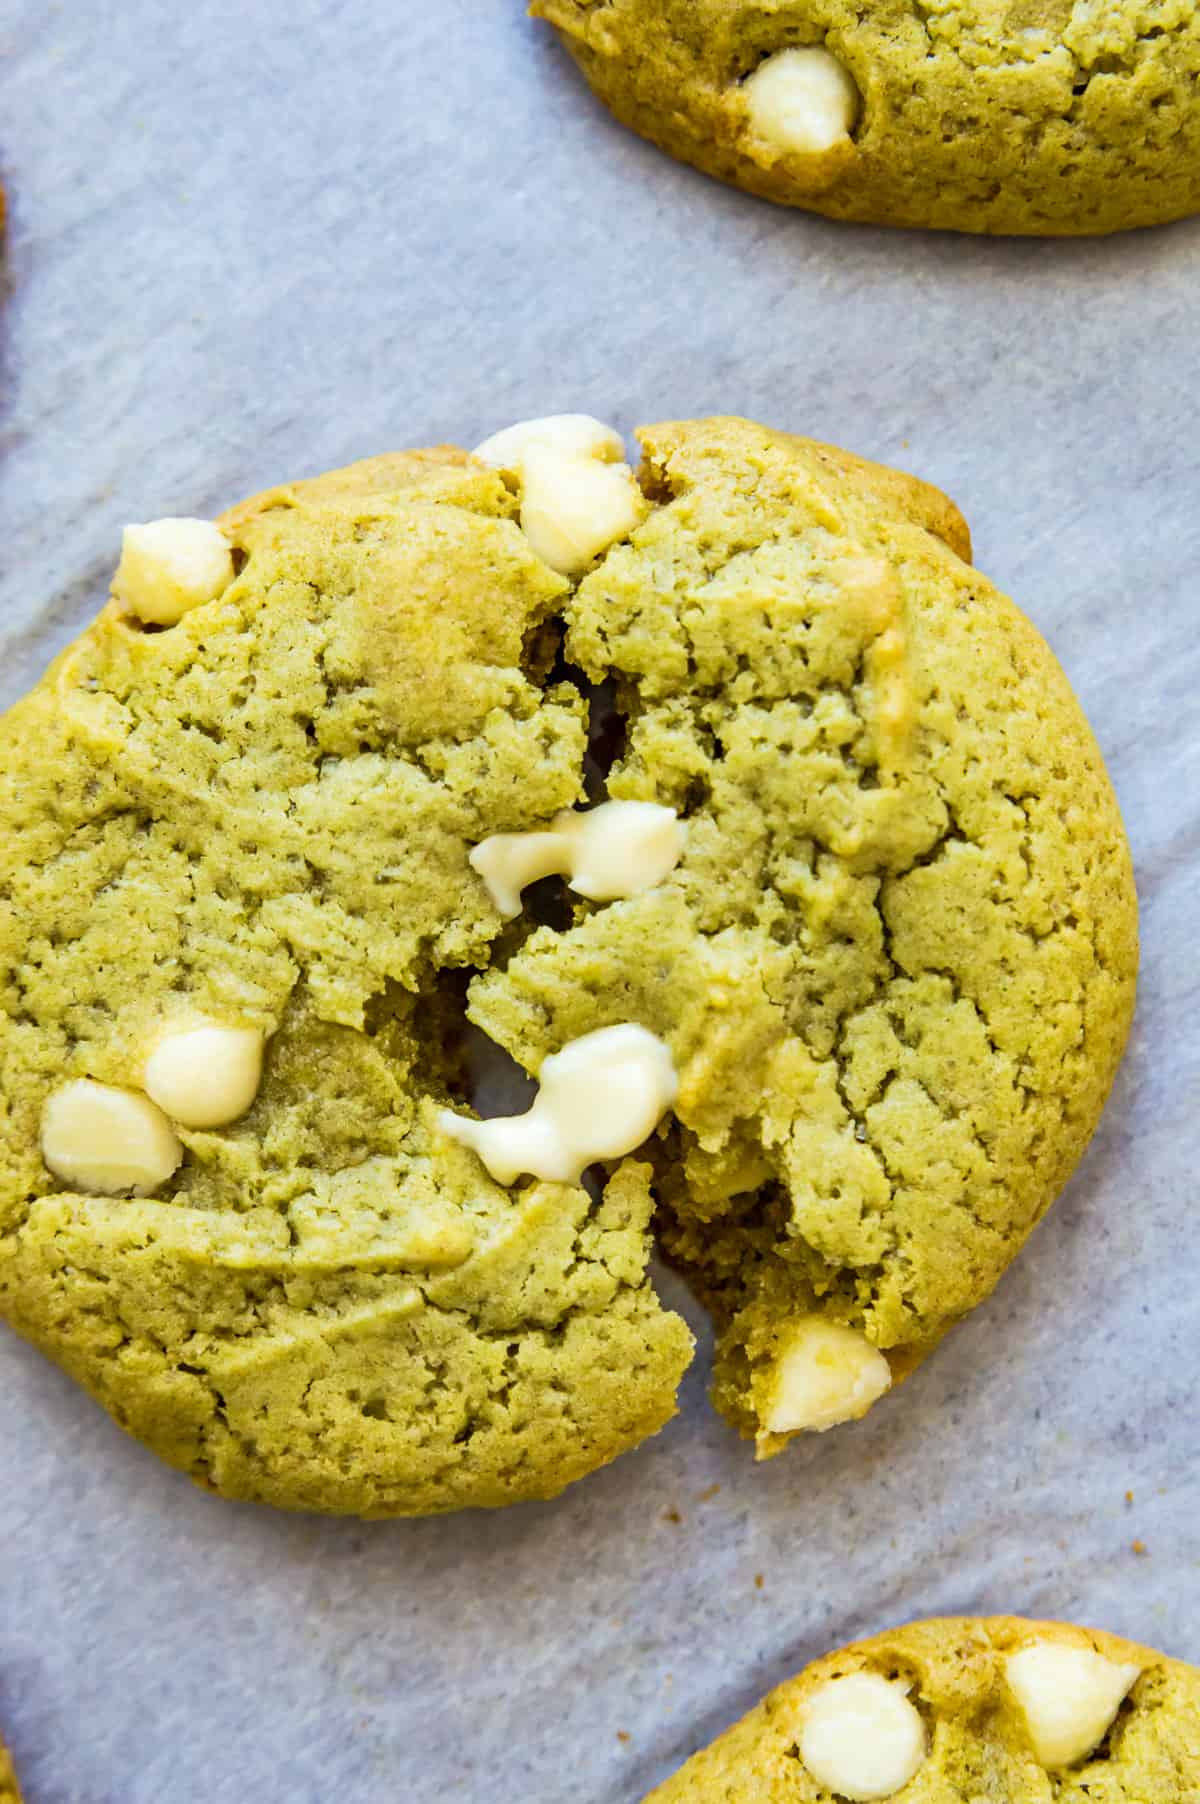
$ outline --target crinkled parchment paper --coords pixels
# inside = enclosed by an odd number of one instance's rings
[[[705,1405],[705,1348],[685,1383],[680,1416],[660,1437],[549,1506],[379,1526],[289,1518],[208,1498],[132,1443],[38,1354],[0,1334],[0,1717],[35,1804],[279,1804],[287,1801],[629,1804],[772,1684],[839,1640],[917,1615],[957,1610],[1061,1613],[1200,1659],[1197,1372],[1200,1367],[1200,437],[1197,433],[1200,223],[1099,243],[977,242],[849,228],[771,210],[676,166],[611,123],[518,0],[201,0],[182,8],[139,0],[0,0],[0,160],[12,207],[1,323],[0,700],[13,700],[100,603],[125,520],[215,510],[247,491],[386,448],[479,437],[519,416],[580,408],[619,424],[720,410],[742,412],[910,466],[952,492],[975,527],[978,563],[1031,613],[1066,665],[1107,754],[1136,852],[1145,946],[1139,1017],[1125,1066],[1091,1156],[994,1297],[862,1425],[811,1440],[760,1468]]]

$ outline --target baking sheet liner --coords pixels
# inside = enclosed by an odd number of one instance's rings
[[[435,0],[376,8],[319,0],[206,0],[166,10],[148,0],[7,0],[0,8],[0,162],[12,206],[0,338],[0,702],[13,701],[101,602],[123,522],[173,512],[208,514],[252,489],[391,447],[479,437],[516,417],[585,409],[617,423],[736,411],[909,466],[953,493],[974,525],[979,565],[1021,602],[1056,648],[1096,727],[1127,817],[1142,892],[1144,963],[1135,1035],[1102,1128],[1080,1173],[991,1300],[863,1424],[810,1440],[762,1468],[706,1406],[704,1336],[674,1423],[655,1440],[549,1505],[395,1525],[289,1518],[208,1498],[126,1439],[72,1384],[9,1334],[0,1335],[0,1714],[33,1804],[235,1804],[309,1799],[630,1804],[773,1684],[841,1639],[936,1611],[1021,1611],[1078,1618],[1200,1660],[1200,1513],[1195,1509],[1200,1061],[1200,453],[1195,425],[1200,223],[1098,243],[981,242],[850,228],[769,209],[674,165],[612,124],[518,0]]]

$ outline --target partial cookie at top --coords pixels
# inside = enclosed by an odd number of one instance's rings
[[[1111,1635],[1064,1624],[1007,1617],[934,1619],[900,1628],[828,1655],[782,1686],[651,1795],[651,1804],[829,1804],[829,1800],[896,1800],[898,1804],[1043,1804],[1052,1796],[1061,1804],[1184,1804],[1200,1794],[1200,1669]]]
[[[909,0],[783,0],[768,7],[744,0],[536,0],[530,10],[556,27],[593,87],[625,124],[708,173],[772,200],[848,220],[988,233],[1093,234],[1170,221],[1200,210],[1200,14],[1190,0],[1119,0],[1104,9],[1060,0],[1038,6],[1003,0],[925,6]]]
[[[1099,1117],[1132,1011],[1137,919],[1127,848],[1099,754],[1064,677],[1031,625],[972,568],[962,517],[936,490],[827,447],[727,418],[648,429],[636,497],[610,438],[577,419],[490,442],[492,464],[449,450],[393,455],[258,496],[219,521],[220,543],[190,527],[134,535],[117,597],[0,728],[0,1310],[161,1455],[224,1495],[338,1513],[413,1514],[548,1495],[648,1436],[668,1418],[692,1342],[646,1280],[652,1230],[713,1310],[719,1334],[714,1401],[762,1454],[864,1412],[988,1292],[1073,1167]],[[468,1019],[546,1085],[519,1127],[471,1122]],[[615,689],[625,736],[582,831],[590,692],[558,671]],[[568,877],[557,927],[541,925],[527,882],[549,869]],[[588,456],[615,477],[583,521]]]

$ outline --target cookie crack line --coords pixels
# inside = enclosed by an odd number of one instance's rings
[[[80,1379],[131,1432],[223,1494],[304,1509],[405,1515],[552,1494],[661,1427],[692,1349],[686,1327],[658,1303],[646,1271],[654,1240],[711,1310],[717,1330],[713,1402],[761,1456],[865,1412],[987,1294],[1078,1158],[1103,1105],[1132,1007],[1137,935],[1127,849],[1099,755],[1052,656],[1027,622],[964,561],[970,538],[951,503],[911,478],[741,420],[688,421],[647,429],[636,475],[615,433],[580,415],[493,434],[479,449],[391,455],[251,500],[218,522],[162,522],[129,535],[108,609],[0,729],[0,1312]],[[507,1116],[478,1060],[484,1042],[539,1081],[531,1108]]]

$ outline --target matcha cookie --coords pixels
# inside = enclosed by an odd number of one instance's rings
[[[932,1620],[900,1628],[821,1659],[770,1694],[759,1706],[650,1796],[658,1804],[809,1804],[888,1799],[904,1804],[1150,1804],[1190,1804],[1200,1793],[1200,1670],[1110,1635],[1062,1624],[1006,1618]]]
[[[570,415],[503,433],[479,448],[391,455],[257,497],[219,522],[163,521],[127,531],[111,603],[0,727],[0,1311],[162,1456],[225,1495],[325,1511],[402,1515],[546,1496],[644,1438],[668,1419],[692,1343],[646,1281],[652,1230],[713,1310],[719,1328],[715,1403],[762,1452],[863,1412],[990,1289],[1072,1169],[1096,1123],[1129,1026],[1137,951],[1128,849],[1098,752],[1063,675],[1032,626],[969,565],[967,528],[945,497],[906,476],[734,419],[647,430],[637,479],[606,428]],[[480,1032],[541,1081],[528,1114],[481,1123],[470,1110]]]
[[[0,1742],[0,1804],[21,1804],[21,1796],[13,1766],[8,1751],[2,1742]]]
[[[1200,13],[1191,0],[1115,0],[1101,7],[1070,0],[969,0],[965,5],[915,0],[771,0],[536,0],[531,11],[555,25],[592,86],[623,122],[683,160],[765,198],[847,220],[992,233],[1093,234],[1170,221],[1200,210]]]

